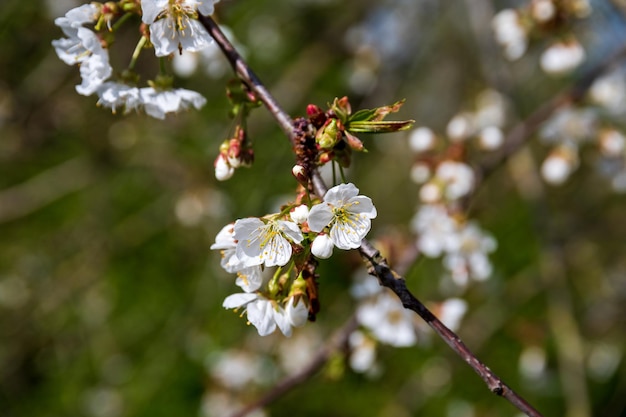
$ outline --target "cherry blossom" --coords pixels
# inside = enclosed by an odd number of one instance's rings
[[[222,228],[216,237],[216,242],[209,248],[212,250],[220,250],[222,258],[221,263],[222,268],[228,272],[237,274],[236,284],[246,292],[253,292],[259,289],[263,283],[262,268],[258,265],[246,266],[246,262],[241,260],[236,254],[236,250],[237,242],[234,238],[234,224],[229,224]]]
[[[358,195],[359,189],[352,184],[348,184],[341,184],[329,189],[324,198],[323,203],[315,205],[311,208],[308,219],[310,229],[315,232],[320,232],[328,226],[330,230],[329,236],[335,246],[341,249],[355,249],[361,245],[361,241],[371,229],[371,219],[377,216],[376,210],[370,198],[365,196]]]
[[[276,266],[283,266],[288,263],[291,258],[292,252],[292,248],[290,240],[298,245],[303,239],[303,235],[296,223],[280,220],[269,220],[265,222],[258,218],[238,219],[234,226],[234,238],[238,241],[236,251],[237,257],[242,260],[245,266],[250,266],[263,264],[267,267]]]
[[[211,44],[212,39],[197,19],[197,12],[207,15],[214,13],[214,4],[220,0],[140,0],[143,14],[142,19],[144,23],[150,25],[150,39],[154,47],[156,56],[166,56],[180,50],[199,51]]]

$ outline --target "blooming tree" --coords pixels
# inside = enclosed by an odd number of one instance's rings
[[[159,166],[159,186],[175,188],[178,196],[172,206],[176,224],[210,232],[210,239],[177,251],[156,251],[136,261],[149,272],[152,264],[189,250],[201,254],[207,275],[186,294],[169,291],[209,318],[210,337],[194,327],[177,340],[180,350],[206,369],[206,389],[198,406],[202,415],[272,415],[272,402],[290,400],[284,394],[320,374],[335,382],[352,372],[359,381],[381,378],[394,367],[403,368],[404,386],[395,393],[397,401],[379,413],[434,413],[427,403],[451,387],[446,414],[463,416],[489,414],[478,393],[464,398],[455,381],[474,386],[456,363],[468,365],[504,405],[527,416],[540,416],[555,388],[552,355],[562,363],[558,379],[567,399],[559,412],[564,415],[591,415],[591,393],[584,373],[601,384],[615,376],[622,356],[618,344],[587,345],[567,313],[582,309],[551,290],[568,286],[563,277],[576,262],[596,265],[597,253],[589,242],[563,243],[548,220],[551,193],[585,185],[593,194],[626,191],[626,141],[623,130],[626,89],[621,51],[596,57],[599,41],[580,28],[594,27],[595,3],[578,0],[530,0],[511,5],[466,2],[484,72],[444,63],[426,79],[468,70],[462,82],[445,92],[472,97],[454,102],[446,95],[420,103],[440,103],[435,112],[412,105],[422,93],[413,92],[407,74],[420,70],[403,51],[424,34],[412,32],[416,21],[426,21],[433,2],[370,2],[371,17],[350,28],[325,21],[331,34],[345,33],[344,46],[354,57],[341,71],[349,96],[333,77],[333,91],[314,92],[316,66],[332,60],[325,51],[342,49],[322,41],[310,50],[298,45],[303,61],[293,62],[293,73],[266,86],[254,70],[272,78],[267,62],[283,60],[276,21],[250,18],[268,4],[212,0],[123,0],[76,5],[53,21],[62,36],[51,43],[60,61],[77,68],[75,92],[100,109],[111,131],[109,141],[120,153],[144,140],[144,152],[126,157],[142,166]],[[133,379],[121,355],[107,359],[100,382],[83,397],[86,413],[100,417],[124,415],[125,404],[115,387]],[[159,235],[157,227],[172,228],[164,212],[144,210],[135,224],[132,215],[108,231],[129,243]],[[331,10],[330,16],[348,15],[360,6],[328,1],[302,0],[285,5],[293,16]],[[519,371],[490,365],[501,352],[490,336],[506,320],[506,337],[514,338]],[[547,292],[547,316],[537,320],[555,332],[555,348],[546,341],[545,330],[514,310],[516,296],[527,310],[537,309],[539,286]],[[0,305],[29,298],[30,287],[8,279],[0,283]],[[111,310],[97,295],[86,295],[84,321],[93,325]],[[173,146],[184,150],[201,168],[159,162],[154,153],[171,154]],[[151,337],[153,333],[133,323],[119,325],[136,337]],[[37,192],[10,200],[28,212]],[[524,199],[536,215],[533,230],[523,226],[531,215],[518,208]],[[133,199],[133,177],[122,182],[117,193]],[[229,72],[235,77],[226,83],[226,98],[212,92]],[[261,133],[268,122],[282,130],[281,140]],[[73,189],[79,189],[89,176],[76,174],[69,168]],[[105,164],[126,158],[104,152],[93,159]],[[206,124],[189,134],[181,132],[193,117]],[[525,95],[532,90],[543,99],[532,109]],[[446,344],[462,361],[453,362],[439,349]],[[25,259],[25,270],[45,269],[45,264]],[[44,313],[63,301],[52,298],[41,306]],[[239,18],[248,22],[246,30],[227,27]],[[99,206],[116,207],[115,191]],[[523,265],[533,250],[540,252],[534,265]],[[578,229],[572,218],[563,217],[564,229]],[[546,98],[548,82],[562,90]],[[132,133],[138,123],[146,123],[148,133]],[[430,360],[415,358],[430,349],[435,353]],[[409,390],[425,400],[403,400]],[[307,104],[306,92],[325,104]],[[106,221],[106,216],[91,215],[90,224]],[[536,245],[518,243],[543,234]],[[40,190],[42,204],[55,193]],[[77,111],[57,107],[68,119]],[[575,292],[594,292],[574,282]],[[69,261],[63,270],[83,270]],[[0,205],[0,221],[11,214]],[[621,228],[618,214],[611,215],[616,229]],[[354,400],[367,407],[367,394]],[[202,82],[194,83],[190,77],[201,72]],[[163,376],[156,366],[145,373]],[[503,222],[501,211],[515,212]],[[147,306],[165,303],[159,299],[145,302]],[[135,298],[121,290],[117,297]]]

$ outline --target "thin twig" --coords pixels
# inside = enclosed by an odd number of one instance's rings
[[[335,332],[328,343],[323,346],[303,369],[296,373],[287,377],[274,386],[270,391],[266,392],[263,396],[230,417],[242,417],[257,409],[261,408],[268,405],[276,400],[299,385],[307,381],[321,369],[331,358],[337,351],[347,351],[348,338],[358,325],[356,318],[353,315],[342,327]]]
[[[530,417],[543,417],[531,405],[511,389],[471,352],[456,334],[449,329],[408,290],[404,279],[392,270],[380,254],[367,240],[363,240],[360,250],[361,255],[370,263],[370,270],[379,280],[381,284],[391,289],[402,301],[404,307],[415,312],[484,380],[491,392],[506,399],[521,411]],[[290,117],[282,109],[221,31],[217,25],[210,17],[200,16],[199,20],[216,41],[238,75],[268,108],[280,126],[285,131],[293,146],[295,139],[295,131]],[[265,405],[276,399],[293,386],[312,376],[316,371],[310,373],[295,376],[295,382],[284,383],[284,388],[272,390],[272,396],[263,397],[260,401]],[[327,190],[327,186],[318,174],[314,173],[312,180],[316,194],[323,196]],[[236,416],[243,416],[253,409],[248,408]],[[316,362],[314,366],[322,366]],[[255,408],[262,405],[255,405]]]

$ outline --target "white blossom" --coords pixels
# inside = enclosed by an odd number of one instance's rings
[[[244,308],[249,322],[257,328],[259,335],[264,336],[268,335],[274,332],[278,327],[285,336],[290,337],[292,333],[292,327],[299,327],[305,324],[308,314],[308,310],[304,302],[300,299],[294,304],[294,298],[287,299],[286,308],[281,307],[274,301],[269,299],[258,293],[238,293],[228,296],[223,303],[223,307],[229,309],[235,309]]]
[[[599,143],[601,151],[606,155],[610,157],[616,157],[622,155],[626,146],[626,138],[622,133],[617,130],[608,128],[603,130],[599,133]]]
[[[369,337],[361,331],[358,330],[351,333],[348,340],[351,351],[349,361],[350,367],[356,372],[364,373],[370,371],[375,367],[376,353],[376,341]]]
[[[311,245],[311,253],[318,258],[323,259],[329,259],[332,255],[334,246],[333,242],[327,234],[319,234],[313,241]]]
[[[397,297],[388,291],[384,291],[372,299],[367,300],[361,303],[357,309],[356,316],[359,323],[370,331],[373,336],[378,340],[383,343],[398,347],[412,346],[416,343],[417,339],[413,322],[413,313],[405,309]]]
[[[215,172],[215,176],[218,181],[224,181],[230,179],[234,174],[235,168],[230,165],[226,156],[220,153],[217,157],[214,163]]]
[[[207,15],[213,14],[214,6],[219,0],[141,0],[142,14],[143,23],[150,25],[150,39],[154,47],[156,56],[166,56],[179,50],[196,51],[204,49],[212,42],[212,38],[197,19],[197,12]]]
[[[409,145],[412,151],[418,153],[430,150],[434,147],[436,141],[436,137],[432,130],[427,127],[419,127],[412,131],[409,137]]]
[[[502,131],[499,127],[493,126],[488,126],[480,131],[478,135],[479,143],[482,149],[487,150],[494,150],[500,148],[504,141],[504,135]]]
[[[210,248],[212,250],[221,250],[221,267],[228,272],[237,274],[236,284],[246,292],[254,292],[260,288],[263,282],[262,270],[259,265],[246,266],[245,257],[243,260],[238,257],[236,253],[237,242],[234,238],[234,225],[230,224],[223,227],[217,235],[215,242]]]
[[[473,170],[466,164],[453,161],[447,160],[439,164],[434,175],[437,179],[445,184],[445,197],[451,200],[456,200],[465,196],[472,190],[475,181]]]
[[[188,108],[192,106],[199,110],[206,103],[206,99],[197,92],[185,89],[172,89],[168,90],[156,89],[152,87],[147,87],[139,89],[139,94],[144,109],[147,114],[158,119],[164,119],[166,114],[171,113],[175,113]]]
[[[112,113],[116,113],[117,109],[120,108],[124,109],[125,114],[140,108],[142,104],[139,93],[139,89],[122,83],[108,81],[104,83],[98,88],[96,92],[99,98],[97,105],[112,109]]]
[[[559,152],[553,152],[544,160],[541,166],[541,174],[545,181],[553,185],[561,185],[567,180],[575,168],[574,162],[564,154]]]
[[[540,63],[541,67],[546,73],[553,74],[563,74],[571,71],[580,65],[585,60],[585,51],[578,41],[573,39],[567,42],[558,42],[552,45],[541,54]]]
[[[452,273],[453,280],[460,286],[465,286],[470,278],[478,280],[486,280],[491,274],[493,269],[487,254],[494,251],[496,247],[496,242],[494,238],[482,231],[478,225],[472,222],[469,222],[460,227],[454,240],[450,242],[451,244],[448,248],[448,252],[444,258],[443,262],[445,267]]]
[[[93,23],[97,20],[100,12],[99,8],[93,4],[85,4],[70,10],[63,16],[55,19],[55,25],[61,27],[67,35],[71,37],[70,33],[65,32],[66,29],[74,28],[76,29],[84,25],[84,24]]]
[[[244,262],[245,266],[250,266],[264,264],[268,267],[275,266],[282,266],[288,263],[291,258],[292,252],[292,248],[290,240],[297,244],[303,240],[303,236],[297,224],[289,221],[277,220],[270,220],[266,223],[257,217],[237,220],[234,226],[234,237],[237,241],[236,255]]]
[[[370,198],[365,196],[358,195],[359,189],[350,183],[338,185],[328,190],[322,203],[313,206],[310,210],[308,220],[310,229],[315,232],[320,232],[328,226],[330,230],[329,236],[334,245],[341,249],[355,249],[361,245],[361,241],[371,229],[371,219],[377,217],[377,212]]]
[[[508,60],[517,60],[525,53],[528,43],[528,37],[527,32],[522,24],[519,13],[512,9],[504,9],[495,15],[492,21],[492,26],[495,36],[497,42],[504,47],[504,53]]]
[[[260,294],[254,293],[238,293],[228,296],[223,303],[223,307],[229,309],[235,309],[244,308],[249,322],[257,328],[259,335],[264,336],[268,335],[274,332],[276,328],[276,322],[274,317],[276,313],[271,301]]]
[[[292,209],[289,214],[291,219],[297,224],[301,224],[307,221],[309,212],[309,209],[307,205],[303,204],[300,205]]]
[[[112,74],[112,69],[109,63],[108,51],[103,47],[97,34],[91,30],[81,25],[94,22],[99,12],[95,6],[86,5],[70,10],[64,17],[58,18],[54,21],[63,31],[67,38],[54,40],[52,44],[59,58],[69,65],[79,64],[82,83],[75,88],[79,94],[88,96],[94,93]]]
[[[457,226],[455,220],[450,217],[445,207],[438,205],[422,205],[412,221],[413,230],[417,233],[418,237],[417,244],[418,249],[425,255],[431,257],[437,257],[448,250],[451,245],[457,231]]]

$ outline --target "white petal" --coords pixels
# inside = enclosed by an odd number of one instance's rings
[[[306,305],[302,299],[298,300],[297,304],[294,307],[293,303],[293,299],[289,299],[285,310],[288,318],[292,326],[297,327],[301,327],[307,322],[308,318],[308,309]]]
[[[299,243],[303,240],[303,236],[301,231],[297,224],[293,222],[289,221],[278,220],[277,222],[281,228],[282,232],[295,243]]]
[[[147,24],[150,24],[154,23],[159,14],[167,9],[168,4],[168,0],[141,0],[142,17],[142,21]]]
[[[308,222],[310,230],[316,232],[320,232],[331,222],[333,218],[333,214],[331,209],[329,205],[325,203],[321,203],[313,206],[310,210],[308,218]]]
[[[198,10],[199,12],[204,15],[212,15],[214,12],[214,5],[220,1],[221,0],[201,0],[199,1]]]
[[[251,324],[252,324],[257,328],[259,335],[264,336],[273,333],[276,328],[276,323],[274,317],[274,309],[270,301],[263,299],[259,299],[258,301],[249,304],[247,308],[247,317]]]
[[[346,184],[340,184],[328,190],[324,197],[324,201],[333,205],[338,206],[343,206],[349,199],[358,195],[359,189],[351,183]]]
[[[324,234],[319,234],[313,241],[311,245],[311,253],[318,258],[323,259],[327,259],[331,257],[333,252],[334,246],[333,242],[328,235]]]
[[[238,293],[227,296],[223,303],[223,307],[227,309],[235,309],[245,305],[258,298],[257,294],[245,293]]]

